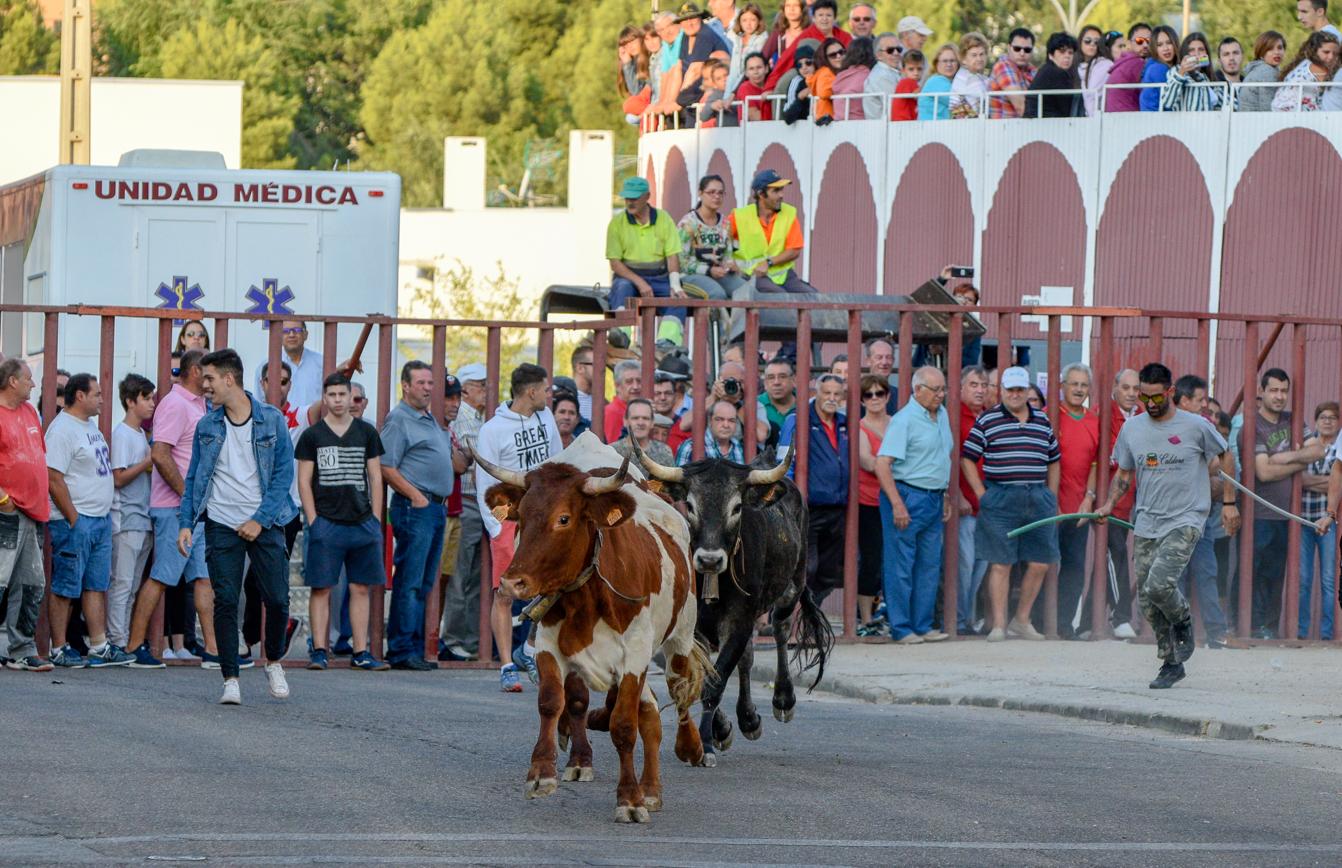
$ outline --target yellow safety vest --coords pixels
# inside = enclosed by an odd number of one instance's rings
[[[734,214],[737,237],[737,247],[734,256],[743,273],[749,273],[757,263],[769,257],[776,258],[784,254],[787,237],[797,218],[796,208],[783,202],[781,208],[774,220],[771,234],[767,239],[755,204],[735,209]],[[768,276],[774,283],[781,285],[786,281],[788,274],[794,267],[795,260],[769,268]]]

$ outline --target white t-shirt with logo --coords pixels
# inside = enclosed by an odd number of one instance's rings
[[[94,419],[83,421],[62,410],[52,422],[45,435],[47,467],[62,473],[76,512],[81,515],[92,517],[104,517],[109,515],[113,505],[115,490],[108,445]],[[60,516],[53,498],[52,505],[52,518]]]
[[[263,500],[258,469],[253,448],[253,420],[250,416],[247,421],[239,425],[232,422],[225,413],[226,437],[215,466],[206,506],[209,519],[236,530],[253,517]]]

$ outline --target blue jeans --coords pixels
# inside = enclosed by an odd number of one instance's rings
[[[407,498],[396,494],[391,499],[390,517],[394,534],[393,586],[387,631],[387,660],[396,663],[423,657],[424,640],[425,602],[437,577],[442,550],[446,515],[444,504],[432,503],[421,509],[413,508]]]
[[[611,310],[622,309],[630,299],[637,297],[639,294],[632,281],[622,277],[613,277],[608,298],[608,305]],[[669,276],[647,277],[642,278],[651,286],[655,298],[670,298]],[[687,315],[686,308],[681,307],[660,308],[659,315],[672,316],[684,323]]]
[[[1179,580],[1179,589],[1188,600],[1192,599],[1189,593],[1190,576],[1196,587],[1199,610],[1204,629],[1209,639],[1222,638],[1228,630],[1226,618],[1220,605],[1218,579],[1218,567],[1213,536],[1213,523],[1210,519],[1204,527],[1202,536],[1196,546],[1187,566]]]
[[[975,558],[974,539],[977,517],[973,515],[963,515],[959,517],[958,540],[958,550],[959,554],[957,592],[957,629],[960,634],[969,632],[974,622],[973,613],[973,606],[988,565],[986,562]]]
[[[882,491],[880,503],[884,541],[883,562],[883,585],[892,637],[897,640],[911,633],[922,635],[931,631],[937,590],[941,576],[941,558],[944,527],[942,522],[943,496],[897,482],[897,490],[910,516],[910,524],[902,531],[894,526],[892,504]]]
[[[57,596],[68,599],[79,599],[83,592],[106,592],[110,586],[112,541],[111,520],[109,516],[94,517],[80,514],[73,528],[56,512],[48,525],[51,538],[52,564],[51,592]]]
[[[1298,637],[1307,637],[1310,627],[1310,614],[1316,549],[1318,553],[1321,575],[1321,626],[1320,637],[1325,640],[1332,640],[1334,632],[1334,605],[1337,570],[1337,548],[1336,525],[1331,525],[1324,536],[1302,528],[1300,538],[1300,574]]]

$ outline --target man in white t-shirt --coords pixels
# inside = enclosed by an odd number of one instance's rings
[[[62,643],[52,653],[53,664],[73,668],[129,665],[134,658],[108,640],[106,633],[106,593],[110,584],[112,540],[111,513],[115,492],[108,444],[93,419],[98,413],[102,394],[97,379],[88,373],[71,375],[65,389],[65,408],[52,422],[44,436],[53,516],[49,524],[52,558],[51,596],[49,612],[52,644]],[[74,599],[80,599],[89,633],[89,655],[86,660],[65,642]]]
[[[149,511],[152,461],[149,444],[142,425],[153,416],[155,405],[155,387],[151,381],[139,374],[129,374],[119,385],[119,399],[125,415],[123,421],[112,430],[111,463],[116,492],[112,514],[112,577],[107,596],[107,633],[112,642],[124,648],[128,638],[132,603],[145,569],[152,546],[152,524]]]
[[[294,472],[293,449],[283,415],[276,408],[261,403],[244,390],[242,361],[235,351],[223,348],[201,359],[203,392],[214,406],[197,424],[193,451],[179,510],[178,550],[185,554],[192,545],[194,525],[203,518],[208,570],[215,597],[213,619],[219,642],[219,662],[225,685],[220,704],[241,705],[237,645],[231,638],[237,635],[237,614],[245,560],[254,565],[266,614],[264,647],[267,663],[265,670],[272,697],[285,699],[291,694],[280,663],[283,654],[289,602],[288,562],[284,550],[284,526],[292,520],[296,511],[289,494]]]

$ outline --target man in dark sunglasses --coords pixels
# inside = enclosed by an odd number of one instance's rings
[[[856,5],[850,10],[848,19],[849,31],[854,38],[872,36],[877,22],[877,17],[874,7],[865,3]]]
[[[1026,28],[1018,27],[1010,32],[1007,53],[994,65],[989,88],[991,92],[1013,94],[1009,96],[995,97],[990,100],[990,118],[1020,118],[1023,114],[1025,103],[1024,91],[1028,90],[1036,71],[1031,61],[1035,42],[1033,33]]]
[[[1153,689],[1167,689],[1185,676],[1184,664],[1195,648],[1189,604],[1179,589],[1179,580],[1198,544],[1212,506],[1209,476],[1217,475],[1227,444],[1215,428],[1202,417],[1176,408],[1173,403],[1173,379],[1169,368],[1154,362],[1140,370],[1138,399],[1147,410],[1124,423],[1113,449],[1118,468],[1105,504],[1096,512],[1102,522],[1136,479],[1137,493],[1133,514],[1134,566],[1137,577],[1139,605],[1155,633],[1162,668],[1149,686]],[[1234,492],[1228,487],[1221,493],[1223,514],[1228,524],[1233,524]]]
[[[284,359],[292,373],[291,387],[288,399],[296,406],[307,406],[319,403],[322,397],[323,367],[323,355],[304,347],[309,333],[303,321],[284,321],[278,325],[282,331],[282,343]],[[266,396],[258,366],[254,395],[263,402]]]

